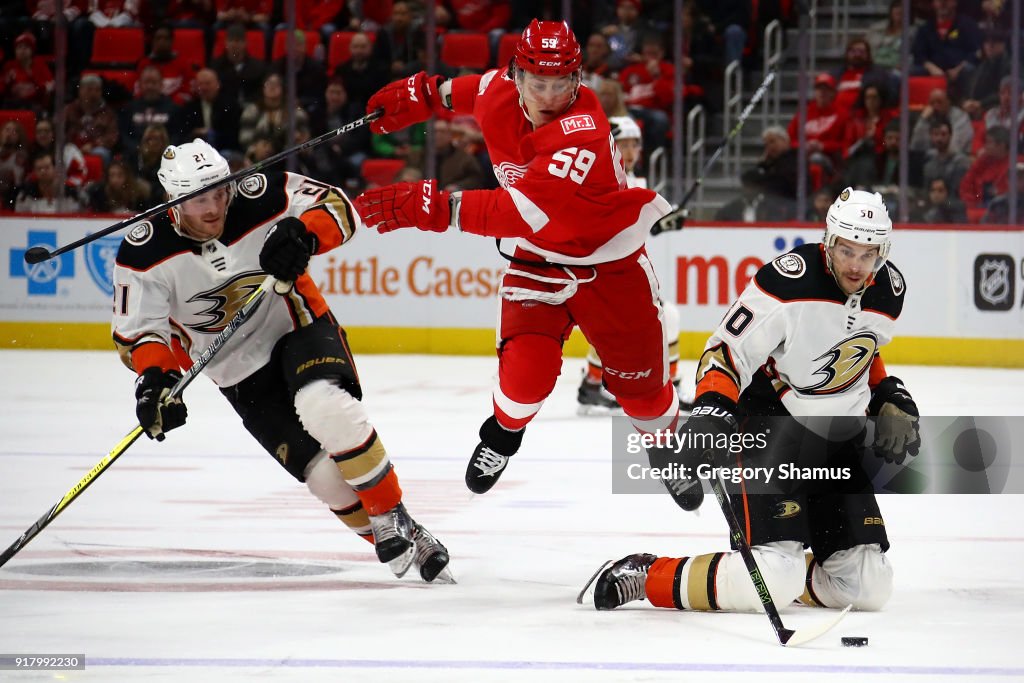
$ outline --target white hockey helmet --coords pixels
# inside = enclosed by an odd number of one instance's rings
[[[628,116],[609,117],[608,120],[613,132],[613,136],[616,141],[626,139],[642,139],[642,134],[640,129],[636,122]]]
[[[228,162],[221,154],[204,140],[197,138],[190,142],[178,146],[170,145],[163,151],[158,178],[169,199],[174,199],[202,188],[230,174]],[[235,189],[232,182],[229,187],[229,197],[233,198]]]
[[[830,269],[831,265],[830,251],[840,238],[856,243],[880,247],[873,273],[877,272],[888,258],[892,225],[885,203],[879,193],[856,190],[848,187],[842,191],[828,210],[826,217],[826,227],[824,241]]]

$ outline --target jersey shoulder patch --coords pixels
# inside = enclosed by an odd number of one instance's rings
[[[236,195],[228,209],[222,241],[225,245],[230,245],[246,235],[255,228],[273,220],[280,216],[288,206],[289,198],[286,192],[286,175],[280,171],[269,173],[255,173],[245,177],[238,183]]]
[[[906,289],[906,282],[901,272],[890,262],[886,262],[876,275],[873,284],[866,290],[862,304],[862,308],[873,310],[894,319],[901,315]]]
[[[193,246],[192,242],[180,236],[174,230],[167,214],[163,213],[135,224],[126,234],[119,247],[116,259],[117,264],[138,271],[145,271],[168,258],[178,254],[192,251]]]
[[[825,266],[817,243],[808,243],[777,257],[759,269],[754,278],[757,286],[770,296],[782,301],[803,300],[811,299],[833,301],[844,303],[846,299]]]

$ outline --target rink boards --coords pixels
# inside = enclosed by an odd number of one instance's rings
[[[409,230],[382,236],[366,230],[342,248],[314,258],[310,270],[359,352],[487,354],[493,351],[498,287],[505,262],[497,252],[494,240],[461,234],[436,234]],[[891,258],[907,280],[906,304],[898,325],[898,337],[885,355],[890,362],[1008,367],[1024,367],[1024,230],[1009,230],[1000,226],[915,226],[898,227]],[[111,270],[121,236],[108,236],[42,264],[27,266],[22,256],[31,245],[55,249],[112,224],[112,219],[0,217],[0,244],[5,261],[0,290],[0,348],[110,348]],[[681,316],[683,357],[695,357],[733,299],[762,264],[800,244],[820,240],[822,228],[806,224],[688,225],[684,231],[652,238],[647,245],[666,299],[678,306]],[[583,339],[573,337],[569,352],[581,353]]]

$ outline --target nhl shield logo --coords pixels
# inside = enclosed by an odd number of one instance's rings
[[[99,289],[108,296],[113,297],[113,271],[116,257],[121,240],[119,236],[109,236],[97,240],[87,245],[85,253],[85,261],[90,277]]]
[[[980,254],[975,258],[974,271],[974,293],[975,305],[979,310],[988,311],[1004,311],[1012,309],[1014,298],[1015,284],[1014,259],[1008,254]]]

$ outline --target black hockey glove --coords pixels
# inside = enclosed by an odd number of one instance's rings
[[[688,210],[684,207],[677,207],[654,223],[651,229],[650,234],[654,236],[667,232],[679,231],[683,229],[688,215]]]
[[[733,413],[735,406],[732,401],[716,393],[705,393],[696,400],[689,418],[680,428],[677,442],[666,448],[654,448],[647,451],[652,466],[662,469],[662,481],[678,506],[687,511],[695,510],[703,503],[704,491],[696,471],[701,462],[715,463],[728,448],[720,448],[737,429],[737,419]],[[665,476],[678,471],[680,476]]]
[[[908,455],[917,456],[921,443],[919,432],[919,411],[914,401],[900,379],[890,376],[882,380],[876,388],[868,408],[869,415],[877,416],[875,427],[875,440],[871,445],[876,455],[891,463],[902,464]]]
[[[267,273],[283,281],[292,282],[305,272],[311,256],[316,251],[318,244],[316,236],[308,231],[305,225],[300,219],[293,217],[286,217],[274,225],[267,234],[259,259],[261,268]]]
[[[136,381],[136,413],[140,424],[150,438],[163,441],[167,431],[183,425],[187,416],[187,409],[180,397],[167,402],[163,402],[174,386],[182,377],[181,373],[174,371],[165,371],[158,367],[152,367],[145,370]]]

